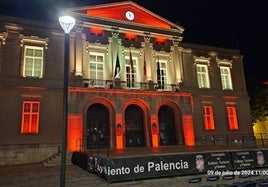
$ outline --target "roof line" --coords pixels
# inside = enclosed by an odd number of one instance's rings
[[[179,25],[176,24],[162,17],[147,9],[139,5],[132,1],[123,1],[121,2],[109,3],[97,5],[85,6],[76,7],[72,8],[67,8],[66,11],[73,12],[81,10],[90,9],[106,7],[111,7],[117,5],[132,5],[142,10],[159,19],[165,22],[166,22],[172,26],[180,30],[182,34],[185,29]]]

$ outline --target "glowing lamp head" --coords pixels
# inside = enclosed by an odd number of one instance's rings
[[[75,18],[74,18],[70,16],[64,15],[66,16],[63,16],[59,17],[59,22],[62,28],[66,34],[70,33],[70,32],[73,28],[75,24],[76,21]]]

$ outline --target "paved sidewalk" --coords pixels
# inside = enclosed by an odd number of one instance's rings
[[[134,181],[123,182],[113,183],[108,183],[102,178],[83,170],[75,165],[68,165],[66,168],[66,187],[117,187],[115,186],[122,187],[128,186],[135,187],[149,187],[153,186],[162,187],[187,187],[207,185],[211,186],[215,186],[218,184],[231,184],[235,182],[240,182],[249,180],[253,180],[249,178],[243,179],[237,177],[234,179],[227,181],[223,181],[222,179],[217,182],[207,182],[205,178],[209,177],[205,175],[201,176],[191,176],[171,177],[155,179],[140,180]],[[0,166],[0,187],[60,187],[60,167],[45,167],[41,164],[24,164],[26,165],[6,166]],[[201,183],[195,184],[188,184],[188,180],[195,177],[201,177],[202,179]],[[260,179],[260,175],[259,178],[254,178],[254,180]],[[268,178],[268,176],[265,177]]]
[[[60,181],[60,166],[52,167],[45,167],[41,164],[25,164],[27,165],[7,166],[0,166],[0,186],[3,187],[59,187]],[[153,185],[160,186],[167,186],[168,182],[169,184],[173,183],[173,186],[178,186],[179,182],[180,184],[179,186],[186,186],[182,183],[186,180],[182,180],[173,178],[166,178],[154,180],[147,180],[133,181],[127,182],[113,183],[109,184],[102,178],[83,170],[75,165],[68,165],[66,168],[66,187],[95,187],[118,186],[141,186],[148,187]]]

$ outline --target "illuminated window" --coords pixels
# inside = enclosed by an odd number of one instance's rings
[[[49,39],[47,38],[40,38],[37,36],[25,36],[21,34],[19,35],[20,39],[20,45],[22,48],[22,53],[23,51],[21,62],[21,75],[22,77],[33,78],[43,78],[44,74],[45,53],[45,51],[47,48]]]
[[[90,80],[93,81],[94,86],[104,86],[104,55],[105,54],[101,53],[90,52],[89,61],[89,70]]]
[[[158,58],[157,65],[157,77],[158,89],[166,89],[167,85],[167,61],[159,60]]]
[[[22,134],[27,133],[38,133],[39,129],[39,120],[40,106],[40,102],[38,101],[25,101],[23,102],[22,111],[21,130],[21,132]]]
[[[24,50],[23,70],[23,77],[33,77],[42,78],[43,76],[43,63],[44,53],[44,49],[43,47],[31,46],[25,45]]]
[[[126,56],[125,59],[126,76],[127,86],[129,88],[133,88],[137,87],[137,59],[132,57],[131,59],[130,56]],[[131,65],[131,61],[132,59],[132,63]]]
[[[196,65],[197,75],[197,79],[199,88],[210,88],[209,78],[208,71],[208,65],[204,64],[198,64]]]
[[[234,107],[227,107],[227,113],[229,128],[231,130],[237,130],[238,128],[238,123],[237,119],[236,108]]]
[[[215,130],[214,119],[213,110],[212,106],[203,106],[203,111],[204,121],[204,125],[206,130]]]
[[[233,89],[232,84],[231,74],[230,71],[230,67],[222,66],[220,66],[221,79],[222,85],[222,89],[225,90],[231,90]]]

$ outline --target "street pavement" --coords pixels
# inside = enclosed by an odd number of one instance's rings
[[[185,176],[171,177],[151,179],[131,181],[123,182],[109,183],[104,179],[94,174],[88,172],[74,165],[66,165],[66,177],[65,187],[123,187],[127,186],[132,187],[149,187],[153,186],[162,187],[178,187],[211,186],[219,186],[219,184],[232,184],[237,182],[241,182],[245,181],[254,180],[268,179],[268,176],[256,176],[249,178],[241,178],[237,176],[231,180],[226,180],[226,181],[221,178],[217,181],[207,181],[207,175],[193,176]],[[26,165],[4,166],[0,166],[0,187],[60,187],[60,171],[61,171],[59,166],[49,167],[45,167],[41,164],[24,164]],[[193,178],[198,178],[201,177],[201,182],[194,184],[189,184],[189,180]]]

